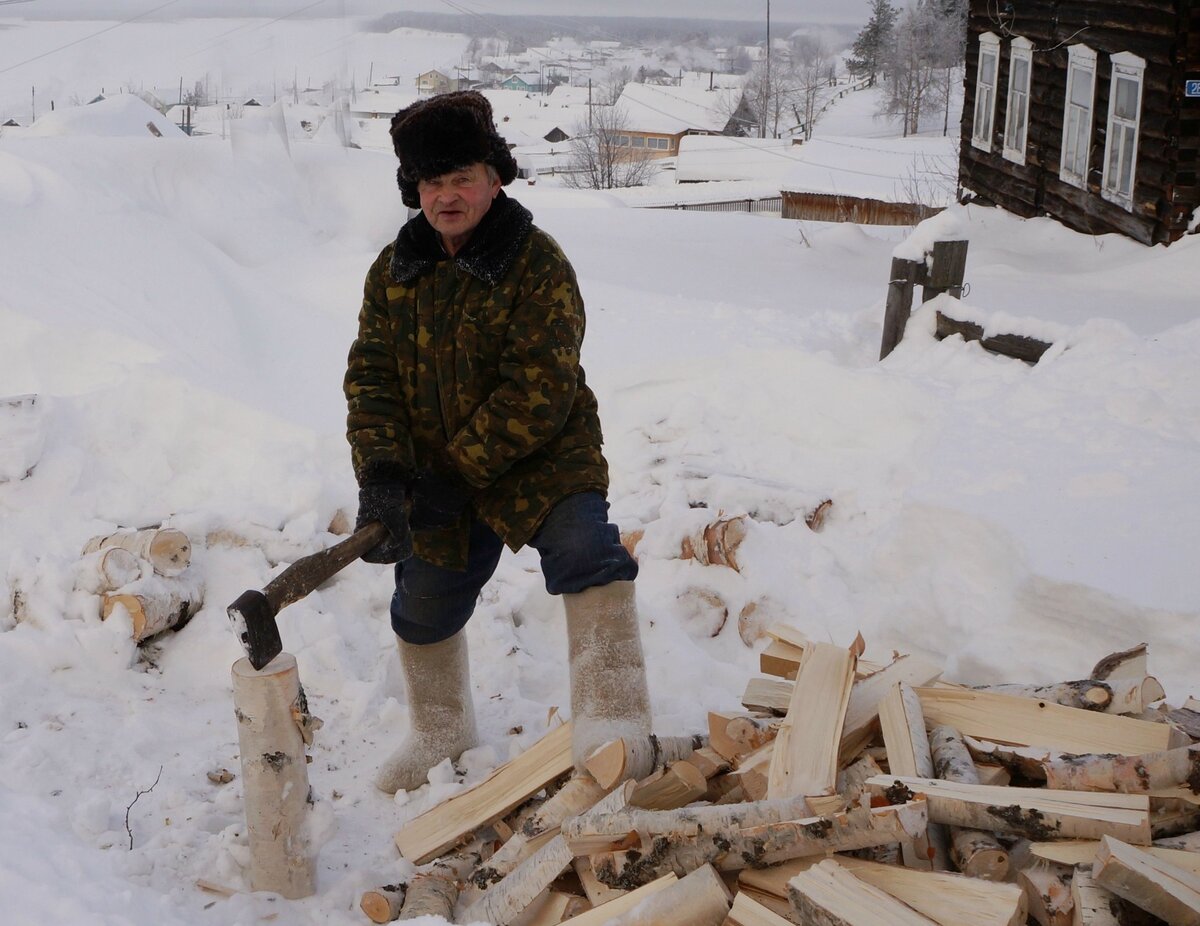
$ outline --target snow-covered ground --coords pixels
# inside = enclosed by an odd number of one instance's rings
[[[214,923],[360,924],[359,892],[408,874],[390,839],[403,821],[463,786],[449,765],[432,772],[433,784],[393,801],[372,789],[371,775],[407,725],[386,607],[392,584],[387,569],[360,563],[280,616],[285,647],[297,657],[312,710],[323,719],[310,769],[322,838],[317,896],[296,903],[242,892],[227,898],[198,890],[196,880],[246,888],[241,782],[213,785],[205,773],[239,767],[228,670],[240,653],[223,610],[243,589],[260,587],[288,561],[334,542],[325,527],[356,499],[344,437],[341,380],[367,266],[404,217],[387,152],[283,142],[249,124],[230,139],[152,138],[136,120],[119,135],[114,101],[44,137],[0,137],[0,398],[38,393],[35,407],[0,409],[0,737],[0,907],[4,924],[195,925]],[[876,362],[890,258],[908,230],[805,224],[754,216],[626,209],[614,197],[538,186],[512,188],[575,261],[590,314],[584,362],[600,400],[613,476],[613,515],[623,528],[645,527],[639,595],[657,730],[665,734],[701,730],[708,709],[734,709],[761,647],[743,643],[735,619],[747,602],[817,638],[847,645],[861,630],[874,657],[899,649],[939,660],[951,680],[1040,682],[1081,677],[1102,654],[1145,640],[1173,704],[1195,691],[1200,447],[1200,236],[1158,249],[972,207],[955,213],[970,242],[968,311],[998,329],[1045,337],[1056,345],[1036,368],[932,335],[932,307],[919,310],[889,360]],[[468,629],[483,745],[463,761],[472,782],[544,731],[549,708],[568,704],[561,605],[543,592],[535,554],[506,554]],[[76,588],[79,549],[92,535],[160,522],[184,529],[195,542],[191,575],[205,587],[205,605],[186,628],[137,649],[124,614],[100,621],[98,597]],[[719,513],[752,515],[740,573],[671,558],[683,534]],[[732,615],[720,632],[697,592],[719,595]],[[822,532],[808,530],[802,515],[826,497],[834,502]],[[258,539],[251,547],[205,542],[221,530]]]

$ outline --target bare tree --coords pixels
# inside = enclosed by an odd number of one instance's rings
[[[633,80],[633,70],[628,66],[622,66],[610,72],[607,80],[601,87],[599,94],[599,102],[604,105],[612,106],[616,105],[626,85]]]
[[[792,80],[792,87],[789,93],[790,106],[798,124],[803,127],[803,133],[806,140],[811,139],[814,127],[820,116],[824,90],[831,85],[830,76],[831,56],[825,45],[818,40],[806,37],[806,41],[794,45],[791,68],[787,76]]]
[[[563,175],[564,183],[571,188],[601,190],[645,185],[655,172],[655,164],[648,149],[633,145],[624,111],[614,105],[593,106],[590,128],[581,125],[570,141],[570,172]]]
[[[956,75],[963,59],[965,42],[965,14],[961,0],[917,0],[917,4],[901,12],[884,55],[883,68],[888,78],[888,86],[881,113],[902,119],[904,136],[918,132],[921,117],[939,109],[943,111],[944,133],[948,132],[950,99]]]
[[[795,76],[782,64],[775,62],[768,68],[765,62],[759,62],[752,68],[745,85],[744,100],[758,122],[760,129],[765,128],[765,136],[780,138],[780,130],[793,115],[789,99],[794,89]]]

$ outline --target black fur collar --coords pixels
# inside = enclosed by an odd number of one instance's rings
[[[440,260],[451,260],[468,273],[493,286],[500,282],[508,271],[533,227],[531,212],[501,191],[465,246],[453,258],[446,254],[439,237],[422,212],[402,226],[396,240],[389,270],[394,280],[401,283],[409,283]]]

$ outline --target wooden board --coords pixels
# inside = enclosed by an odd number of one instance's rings
[[[1066,707],[1042,701],[963,689],[925,687],[917,689],[927,726],[949,724],[965,735],[1020,746],[1038,745],[1073,753],[1112,753],[1131,755],[1162,751],[1172,747],[1169,725]]]
[[[571,749],[571,723],[566,723],[549,732],[531,748],[515,759],[500,767],[482,782],[418,816],[403,827],[395,836],[395,843],[401,854],[415,864],[423,864],[437,857],[455,845],[467,834],[502,817],[545,786],[573,768]]]

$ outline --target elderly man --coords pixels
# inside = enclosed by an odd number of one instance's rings
[[[367,275],[358,336],[350,351],[345,390],[349,406],[348,437],[360,490],[358,522],[382,521],[390,536],[363,559],[395,565],[396,589],[390,606],[410,708],[411,732],[375,780],[386,793],[420,786],[432,766],[477,744],[464,627],[506,544],[515,551],[528,544],[539,552],[547,591],[563,597],[566,615],[576,762],[610,738],[650,733],[650,714],[633,587],[637,568],[607,516],[608,477],[596,402],[579,363],[585,313],[573,268],[555,241],[532,223],[532,214],[501,189],[516,177],[516,163],[494,125],[490,105],[480,93],[460,91],[423,100],[397,113],[391,124],[402,201],[419,211],[377,258]]]

